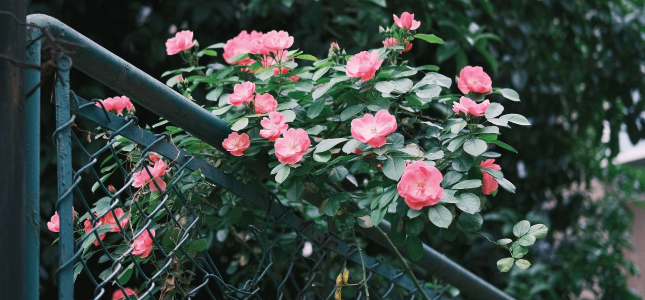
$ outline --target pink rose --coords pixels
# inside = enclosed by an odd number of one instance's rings
[[[389,38],[388,38],[383,41],[382,42],[385,47],[392,47],[397,45],[398,43],[396,39],[397,38],[391,37]]]
[[[294,41],[294,38],[284,31],[278,31],[273,30],[263,35],[260,42],[266,49],[270,51],[274,51],[283,50],[291,47]]]
[[[235,106],[245,103],[249,103],[253,100],[253,96],[255,92],[255,83],[247,81],[243,83],[234,85],[234,93],[229,95],[228,102]]]
[[[478,66],[474,67],[470,66],[467,66],[461,70],[458,80],[458,88],[462,93],[467,94],[472,91],[478,93],[490,93],[492,90],[492,81],[490,77],[483,71],[483,68]]]
[[[84,222],[84,228],[85,234],[88,234],[94,227],[93,228],[92,223],[89,219],[89,216]],[[99,234],[99,240],[103,240],[106,234],[107,233],[102,233],[104,234]],[[97,227],[100,227],[102,224],[101,220],[99,220],[97,224]],[[98,246],[100,242],[95,240],[93,243],[96,246]]]
[[[124,96],[120,96],[122,97],[118,97],[108,98],[104,100],[99,100],[103,105],[107,111],[110,111],[115,110],[117,114],[121,114],[126,107],[129,111],[133,111],[134,107],[129,98]],[[96,103],[97,108],[102,106],[98,103]]]
[[[141,255],[141,258],[144,258],[148,256],[152,250],[153,238],[155,235],[155,230],[151,229],[145,231],[138,237],[134,241],[134,246],[133,244],[134,251],[131,253],[134,255]]]
[[[278,138],[275,142],[275,155],[281,163],[295,164],[301,160],[304,154],[309,148],[311,144],[309,137],[305,130],[301,129],[288,129],[282,133],[283,138]]]
[[[360,77],[362,81],[366,81],[372,78],[380,67],[383,61],[384,60],[379,60],[379,56],[377,51],[372,51],[370,54],[366,51],[362,51],[354,56],[348,61],[346,74],[351,77]]]
[[[197,43],[193,39],[193,31],[184,30],[176,33],[175,37],[167,40],[166,45],[167,55],[173,55],[179,53],[182,51],[187,50],[193,47]]]
[[[258,114],[268,113],[276,110],[278,103],[272,95],[268,93],[264,93],[266,94],[257,94],[254,101],[255,113]]]
[[[161,159],[160,155],[158,153],[154,152],[150,152],[150,155],[148,157],[151,161],[155,162]]]
[[[412,209],[419,210],[423,207],[433,205],[439,202],[443,195],[443,189],[439,186],[444,177],[437,168],[429,166],[423,161],[417,161],[407,166],[397,186],[398,193],[404,198],[407,205]]]
[[[223,147],[233,155],[236,156],[242,156],[244,150],[250,146],[250,141],[249,137],[246,133],[242,133],[241,135],[236,132],[232,132],[222,143]]]
[[[119,300],[126,299],[126,297],[121,289],[117,290],[113,293],[112,300]],[[134,295],[136,299],[136,294],[134,290],[130,288],[126,287],[124,287],[123,290],[124,290],[126,295],[129,296]]]
[[[115,220],[114,214],[111,211],[106,214],[101,220],[102,224],[110,224],[111,228],[110,232],[118,232],[122,230],[119,228],[125,228],[125,226],[128,222],[129,220],[129,216],[124,217],[125,214],[122,208],[116,208],[114,211],[117,217]],[[117,224],[117,220],[120,220],[118,225]],[[119,227],[120,224],[121,227]]]
[[[299,81],[300,79],[300,77],[296,76],[293,76],[289,77],[289,80],[293,82]]]
[[[393,15],[394,20],[396,25],[401,28],[406,28],[410,30],[415,30],[420,27],[421,22],[419,21],[415,21],[414,18],[414,14],[411,14],[407,12],[403,12],[400,18],[395,15]]]
[[[339,45],[335,42],[332,42],[330,48],[328,52],[329,57],[330,56],[335,53],[340,51]]]
[[[361,118],[354,119],[351,123],[351,131],[352,135],[355,139],[368,144],[373,147],[380,147],[386,144],[386,136],[396,130],[397,126],[395,117],[386,110],[379,110],[374,117],[370,114],[366,114]]]
[[[60,218],[57,211],[56,211],[54,215],[50,218],[50,220],[47,224],[49,230],[53,232],[59,232],[60,230]],[[73,214],[73,221],[75,218],[75,212],[73,207],[72,206]]]
[[[131,185],[138,188],[143,187],[149,184],[150,191],[158,190],[156,185],[152,182],[154,182],[158,184],[162,191],[166,189],[166,184],[160,177],[164,175],[168,171],[166,170],[167,164],[163,160],[159,160],[155,162],[153,169],[149,169],[152,176],[151,178],[145,167],[140,171],[133,174],[134,183]]]
[[[498,183],[491,174],[482,171],[483,177],[483,181],[482,190],[484,195],[490,195],[493,191],[497,190],[499,186]],[[495,159],[488,159],[480,163],[480,167],[483,169],[501,170],[501,166],[494,164]]]
[[[223,58],[230,64],[249,65],[253,64],[255,61],[250,58],[246,58],[242,60],[235,62],[229,61],[229,59],[240,54],[247,53],[253,53],[253,46],[257,44],[257,40],[263,36],[261,32],[252,31],[251,34],[247,33],[246,31],[242,31],[238,36],[230,40],[228,40],[224,48]]]
[[[285,118],[283,114],[278,112],[269,112],[269,118],[266,117],[261,120],[261,124],[263,128],[260,132],[260,136],[269,139],[269,141],[273,142],[280,137],[281,134],[288,129],[288,125],[286,123]]]
[[[474,116],[484,116],[486,109],[491,105],[488,99],[479,104],[472,100],[466,97],[462,96],[459,102],[453,102],[453,111],[456,113],[463,113],[467,115],[470,114]]]

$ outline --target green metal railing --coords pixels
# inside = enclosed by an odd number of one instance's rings
[[[51,46],[51,38],[60,39],[78,45],[73,53],[59,52],[54,95],[56,111],[56,130],[53,136],[57,151],[58,193],[56,208],[60,216],[59,268],[56,274],[59,288],[58,299],[73,300],[75,276],[85,276],[93,285],[93,299],[108,299],[112,290],[125,288],[116,280],[126,267],[124,261],[130,260],[138,275],[143,288],[137,294],[141,298],[157,299],[163,277],[177,260],[184,261],[193,268],[195,281],[190,285],[176,287],[179,296],[187,299],[333,299],[336,288],[335,277],[348,265],[361,265],[361,258],[355,246],[347,244],[333,233],[322,231],[268,194],[259,193],[206,162],[193,156],[169,142],[167,136],[154,134],[137,126],[135,117],[120,118],[97,106],[94,100],[88,101],[77,96],[69,89],[69,68],[75,68],[122,94],[208,144],[219,149],[222,141],[230,132],[227,124],[163,84],[57,20],[46,15],[29,15],[26,20],[32,25],[27,32],[27,61],[39,65],[41,50]],[[146,226],[130,234],[123,231],[119,238],[128,243],[141,234],[148,234],[157,217],[165,213],[175,222],[174,211],[166,202],[170,196],[179,200],[188,220],[184,225],[177,224],[181,231],[179,242],[171,249],[162,247],[163,242],[154,238],[159,267],[152,271],[137,265],[131,249],[114,256],[100,240],[97,249],[112,265],[99,275],[84,259],[82,243],[92,236],[98,237],[96,226],[98,219],[113,212],[124,198],[132,196],[132,175],[135,170],[149,170],[143,158],[129,172],[119,161],[115,144],[118,138],[126,138],[140,145],[142,157],[153,151],[171,160],[172,179],[161,194],[162,200],[154,208],[144,209],[135,202],[131,205]],[[187,239],[192,235],[206,238],[197,225],[200,217],[181,188],[183,177],[199,169],[208,182],[231,192],[243,199],[250,209],[263,217],[262,227],[250,226],[246,229],[249,239],[260,250],[254,260],[256,271],[251,279],[235,282],[220,270],[208,251],[204,250],[193,256],[187,252]],[[40,93],[37,89],[27,100],[27,165],[26,170],[28,219],[35,230],[27,230],[27,285],[38,286],[38,247],[32,243],[38,241],[38,220]],[[424,255],[416,266],[458,288],[470,297],[480,299],[513,299],[504,293],[424,244]],[[376,258],[364,255],[370,297],[377,299],[415,298],[416,287],[407,275]],[[71,215],[74,200],[89,212],[96,194],[90,199],[82,185],[84,181],[98,182],[98,192],[109,198],[110,208],[101,215],[91,216],[94,229],[75,242],[72,219],[62,217]],[[99,126],[106,138],[98,149],[79,139],[72,128],[77,117]],[[124,180],[122,188],[112,192],[100,181],[99,162],[111,155]],[[363,236],[386,247],[377,230],[357,228]],[[35,87],[41,80],[39,71],[29,71],[26,76],[26,90]],[[353,289],[355,299],[364,298],[362,285]],[[269,174],[265,164],[255,164],[258,174]],[[442,294],[426,289],[426,293],[434,299],[444,298]],[[311,194],[306,200],[317,206],[320,200]],[[85,162],[73,169],[73,156]],[[380,226],[386,233],[391,230],[385,221]],[[312,247],[310,253],[302,253],[306,245]],[[353,274],[357,282],[363,278]],[[32,295],[26,299],[37,299]]]

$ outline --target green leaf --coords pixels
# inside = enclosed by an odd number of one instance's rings
[[[366,215],[364,216],[358,217],[357,220],[358,225],[364,228],[369,228],[373,227],[373,222],[372,224],[370,215]]]
[[[508,272],[512,267],[515,260],[513,257],[509,257],[507,258],[501,259],[497,261],[497,266],[500,272]]]
[[[528,248],[525,247],[520,245],[518,242],[514,242],[511,246],[510,250],[514,258],[521,258],[526,254],[528,253]]]
[[[510,239],[506,238],[504,239],[500,239],[496,242],[497,244],[498,245],[502,245],[500,246],[506,245],[512,242],[512,240]]]
[[[525,220],[523,220],[519,222],[513,227],[513,234],[518,238],[523,236],[529,232],[531,226],[529,221]]]
[[[519,124],[517,125],[529,126],[531,125],[529,121],[523,116],[518,114],[508,114],[500,117],[499,119],[505,121],[512,123]]]
[[[279,170],[277,173],[275,178],[276,182],[281,183],[285,181],[283,180],[286,180],[290,172],[290,166],[286,165],[284,165],[284,167],[280,169]]]
[[[178,82],[179,75],[177,76],[173,76],[168,79],[166,83],[167,86],[171,87],[175,86]]]
[[[415,92],[418,97],[425,99],[430,99],[439,96],[442,90],[441,86],[436,85],[432,85],[432,87],[425,89],[420,89]]]
[[[285,117],[285,122],[289,123],[294,121],[296,117],[296,114],[291,110],[286,110],[281,112]]]
[[[483,140],[476,138],[475,139],[471,139],[466,141],[463,146],[464,151],[469,154],[475,157],[476,157],[486,152],[488,145]]]
[[[328,71],[329,71],[330,67],[331,66],[328,66],[321,68],[315,72],[314,73],[312,76],[312,81],[316,81],[320,78]]]
[[[208,244],[206,240],[204,239],[199,239],[197,240],[196,240],[189,245],[187,250],[190,252],[197,252],[205,250],[208,248]]]
[[[528,234],[530,234],[534,236],[538,239],[543,238],[547,235],[548,231],[548,228],[543,224],[537,224],[531,226],[529,231]]]
[[[323,211],[325,215],[327,215],[331,217],[334,217],[339,209],[340,208],[340,204],[339,202],[332,199],[327,200],[329,201],[324,202],[324,207]]]
[[[331,158],[332,156],[331,151],[327,151],[319,153],[314,153],[312,156],[315,161],[320,162],[328,162]]]
[[[491,142],[507,150],[517,153],[517,151],[511,146],[505,143],[498,140],[495,140]]]
[[[463,212],[459,217],[459,224],[462,228],[463,229],[467,231],[476,231],[480,229],[483,223],[483,219],[479,213],[477,213],[471,214]]]
[[[335,83],[336,82],[328,82],[317,88],[316,88],[312,94],[312,97],[314,100],[319,98],[332,87]]]
[[[387,209],[377,209],[371,212],[370,219],[371,221],[374,226],[378,226],[387,212]]]
[[[363,143],[357,140],[353,139],[351,140],[350,140],[342,147],[342,151],[347,154],[351,153]]]
[[[524,247],[530,246],[534,244],[536,240],[535,236],[534,236],[530,234],[527,234],[519,238],[517,242],[522,246],[526,246]]]
[[[467,213],[472,214],[473,214],[479,211],[480,205],[480,201],[479,197],[474,194],[470,193],[463,193],[456,197],[460,200],[456,202],[456,206],[461,210]]]
[[[330,181],[333,182],[337,182],[343,180],[349,173],[349,171],[343,166],[337,166],[333,168],[330,175]]]
[[[414,38],[418,38],[423,40],[429,43],[440,44],[444,44],[444,41],[440,38],[436,36],[433,34],[416,34],[415,33]]]
[[[458,134],[462,129],[466,127],[467,123],[466,121],[462,121],[455,124],[451,127],[451,132],[454,134]]]
[[[287,191],[286,195],[287,199],[291,200],[292,201],[298,201],[302,194],[303,194],[304,186],[303,182],[299,179],[296,179],[291,186]]]
[[[494,102],[495,103],[491,103],[489,107],[486,109],[485,114],[486,118],[489,119],[494,118],[502,114],[504,108],[501,104]]]
[[[347,108],[340,114],[341,121],[345,121],[349,119],[363,110],[363,109],[367,106],[363,104],[359,104]]]
[[[522,269],[527,269],[531,265],[529,261],[522,259],[517,259],[519,260],[515,261],[515,265]]]
[[[462,181],[453,186],[452,189],[457,189],[455,190],[462,189],[470,189],[479,187],[482,185],[482,181],[478,179],[472,179],[468,180]]]
[[[501,187],[507,191],[511,193],[515,193],[516,189],[516,188],[510,181],[505,178],[501,178],[503,179],[498,179],[496,180]]]
[[[512,89],[505,88],[503,89],[498,90],[499,93],[506,98],[512,101],[520,101],[520,99],[519,95],[516,91]]]
[[[377,82],[374,87],[376,90],[382,93],[386,94],[390,94],[395,88],[391,81],[383,81],[381,82]]]
[[[303,91],[308,93],[312,91],[314,87],[313,82],[308,80],[301,80],[294,83],[294,87],[296,90]]]
[[[327,139],[322,141],[317,145],[315,150],[314,153],[319,153],[327,151],[331,149],[335,146],[343,142],[348,140],[344,138],[335,138],[333,139]]]
[[[306,130],[306,132],[310,135],[317,135],[321,133],[323,131],[327,129],[327,127],[325,126],[320,125],[316,125]]]
[[[385,176],[395,181],[399,181],[402,175],[405,168],[405,162],[402,158],[396,157],[389,157],[385,162],[383,166],[383,172]]]
[[[133,272],[134,263],[130,263],[118,276],[118,280],[121,285],[125,285],[129,280],[130,279]]]
[[[213,101],[217,101],[222,93],[223,89],[223,85],[220,85],[215,89],[209,92],[206,96],[206,100]]]
[[[203,50],[198,52],[198,57],[202,57],[203,55],[212,56],[217,56],[217,52],[213,50],[209,50],[205,49]]]
[[[407,245],[408,253],[410,257],[413,261],[418,261],[422,258],[423,254],[423,244],[421,240],[418,236],[414,236],[412,237],[408,237],[407,241]]]
[[[413,219],[419,216],[422,212],[421,210],[417,210],[410,208],[407,213],[407,216],[411,219]]]
[[[410,220],[405,224],[406,235],[407,233],[408,237],[408,238],[416,236],[423,231],[424,227],[424,223],[422,218],[415,218]]]
[[[218,109],[212,111],[211,113],[216,116],[217,116],[221,115],[225,113],[229,110],[235,106],[229,105],[226,106],[222,107]]]
[[[296,58],[306,60],[314,61],[318,61],[318,60],[315,56],[306,54],[302,54],[295,57]]]
[[[440,159],[444,157],[444,152],[441,150],[434,152],[430,152],[426,153],[425,158],[428,160],[436,160]]]
[[[395,90],[401,93],[405,93],[409,91],[413,86],[413,81],[407,78],[403,78],[392,82],[393,85]]]
[[[383,194],[379,199],[378,203],[378,207],[385,210],[390,203],[393,198],[396,199],[398,194],[398,192],[396,188],[393,189]]]
[[[450,141],[448,145],[447,150],[451,152],[456,152],[465,142],[468,137],[468,136],[463,135],[465,136],[460,136],[455,138]]]
[[[428,215],[431,222],[438,227],[443,228],[448,228],[448,227],[452,221],[452,215],[450,211],[442,205],[438,204],[429,207],[428,211]]]
[[[452,162],[452,166],[455,171],[462,172],[466,172],[470,169],[473,164],[473,159],[471,156],[467,155],[463,155],[456,157]]]
[[[231,63],[235,62],[240,61],[249,57],[249,54],[247,53],[243,53],[232,57],[227,60],[227,62]]]
[[[309,107],[307,111],[307,117],[311,119],[315,118],[321,113],[325,106],[325,100],[324,98],[320,98],[316,100]]]
[[[243,129],[248,126],[249,120],[248,118],[242,118],[234,123],[231,127],[231,130],[236,131],[238,131]]]

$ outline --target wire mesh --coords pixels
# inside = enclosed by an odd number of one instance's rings
[[[75,127],[76,114],[99,125],[101,133],[89,144],[76,135],[84,130],[76,128],[71,134],[75,155],[80,154],[84,163],[73,171],[71,188],[59,193],[61,200],[73,192],[75,204],[80,203],[86,213],[80,217],[84,228],[76,227],[75,253],[72,259],[61,264],[59,271],[74,266],[74,282],[79,275],[92,284],[92,299],[109,299],[114,291],[121,291],[124,299],[334,299],[337,287],[336,278],[346,267],[350,270],[350,283],[361,283],[350,287],[343,287],[343,299],[365,299],[365,284],[372,299],[414,299],[416,289],[408,276],[378,259],[365,254],[361,257],[356,246],[348,244],[332,232],[325,231],[284,205],[272,194],[260,194],[206,162],[176,147],[166,135],[152,133],[137,126],[137,119],[132,116],[121,118],[105,110],[100,101],[86,101],[70,92],[73,114],[68,122],[56,130],[54,137],[66,127]],[[200,189],[205,193],[232,194],[240,200],[235,204],[253,218],[248,224],[227,224],[227,230],[202,230],[212,218],[213,209],[193,200]],[[168,160],[166,182],[150,181],[150,188],[158,191],[144,194],[142,189],[133,188],[135,172],[143,172],[153,179],[153,167],[149,156],[157,154]],[[120,174],[123,186],[113,190],[106,182],[105,170]],[[154,247],[148,256],[137,251],[137,245],[146,235]],[[123,159],[124,153],[120,145],[133,141],[138,149],[128,153],[130,160]],[[96,182],[91,193],[85,187],[84,181]],[[129,286],[138,285],[135,295],[129,295]],[[104,218],[113,218],[115,225],[103,224]],[[366,281],[362,282],[362,261],[365,266]],[[426,293],[437,298],[442,298],[426,288]],[[201,175],[207,180],[207,186],[198,180]],[[218,237],[228,233],[229,239]],[[60,242],[59,247],[71,247]]]

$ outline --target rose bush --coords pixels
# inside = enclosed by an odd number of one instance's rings
[[[199,49],[199,43],[192,40],[192,32],[181,31],[166,44],[168,55],[180,53],[189,67],[166,72],[167,83],[193,101],[192,92],[200,87],[206,90],[206,109],[230,124],[232,131],[217,150],[174,127],[168,125],[166,133],[181,147],[250,185],[275,194],[286,205],[301,206],[301,200],[323,199],[318,211],[340,224],[337,230],[352,230],[353,226],[372,227],[387,219],[393,224],[389,239],[399,246],[407,244],[409,255],[414,261],[422,258],[423,246],[419,233],[425,231],[432,235],[441,234],[447,241],[454,240],[459,232],[477,232],[482,227],[485,204],[502,189],[515,194],[515,188],[493,161],[504,151],[516,152],[513,147],[499,140],[501,129],[510,129],[512,124],[524,126],[531,125],[526,118],[517,114],[505,114],[500,100],[520,101],[512,89],[493,87],[491,79],[481,67],[466,67],[458,74],[457,87],[462,94],[451,94],[452,79],[439,73],[436,65],[409,66],[403,56],[417,40],[441,45],[442,40],[434,35],[414,32],[421,24],[405,11],[400,17],[394,16],[394,25],[379,30],[384,37],[383,47],[349,55],[336,43],[331,44],[327,58],[321,59],[290,49],[295,38],[283,31],[241,33],[231,40]],[[85,233],[95,230],[97,238],[84,241],[85,248],[102,240],[108,232],[118,234],[127,227],[140,235],[119,249],[130,249],[142,262],[153,261],[155,245],[150,237],[173,235],[173,223],[159,221],[155,229],[134,231],[139,217],[131,212],[131,198],[127,205],[108,212],[99,205],[82,217]],[[124,144],[122,149],[133,154],[126,159],[136,163],[131,186],[138,189],[136,196],[137,206],[153,203],[166,188],[164,177],[175,172],[170,163],[156,155],[140,153],[135,146]],[[518,240],[503,238],[493,243],[508,250],[509,257],[498,260],[499,271],[506,272],[514,265],[526,269],[530,264],[524,257],[533,243],[547,234],[546,226],[520,221],[512,231]],[[202,66],[197,62],[205,56],[217,56],[217,49],[223,49],[224,60]],[[247,166],[267,164],[271,174],[258,174]],[[193,186],[204,181],[198,174],[188,174]],[[214,187],[199,185],[207,196]],[[264,176],[274,179],[262,184]]]

